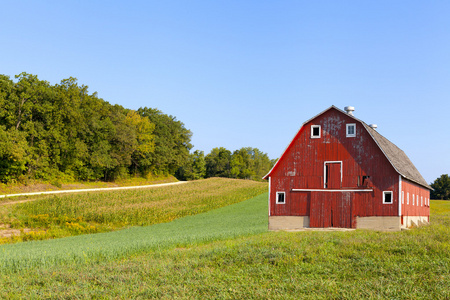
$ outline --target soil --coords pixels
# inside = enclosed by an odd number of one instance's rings
[[[21,232],[29,232],[32,230],[27,228],[21,230],[17,229],[10,229],[10,225],[8,224],[5,225],[1,224],[0,225],[0,238],[8,238],[14,236],[18,236],[22,233]]]

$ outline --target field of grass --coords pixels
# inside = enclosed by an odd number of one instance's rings
[[[147,185],[164,183],[175,182],[179,181],[174,176],[170,175],[157,175],[149,174],[145,177],[135,177],[123,179],[118,179],[113,182],[105,182],[101,181],[91,182],[70,182],[58,180],[51,181],[29,180],[24,183],[13,183],[5,184],[0,182],[0,195],[13,194],[48,191],[59,190],[84,189],[95,188],[103,188],[125,186],[130,186]]]
[[[135,226],[143,226],[168,222],[189,215],[193,215],[242,201],[253,197],[267,191],[267,183],[244,180],[237,180],[221,178],[212,178],[204,180],[194,181],[181,185],[147,189],[69,194],[38,196],[34,201],[9,205],[0,206],[0,226],[23,231],[20,236],[0,238],[0,244],[21,241],[38,240],[92,233],[105,232]]]
[[[43,241],[26,242],[0,246],[0,272],[6,273],[51,266],[60,266],[73,263],[77,264],[116,259],[127,255],[176,247],[184,247],[218,240],[263,232],[267,230],[267,218],[261,218],[265,213],[267,216],[267,192],[250,200],[200,214],[186,217],[167,223],[143,227],[134,227],[114,232],[83,235]]]
[[[267,194],[246,201],[194,216],[179,219],[174,222],[114,232],[73,237],[55,240],[22,243],[0,246],[0,260],[3,264],[0,274],[0,298],[22,299],[57,298],[174,299],[412,299],[450,299],[450,201],[431,201],[431,225],[400,232],[380,232],[361,230],[341,232],[267,232]],[[91,250],[96,244],[97,252]],[[135,243],[128,248],[128,243]]]

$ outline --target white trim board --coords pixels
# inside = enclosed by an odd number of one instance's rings
[[[373,192],[373,189],[293,189],[290,191],[295,192]]]

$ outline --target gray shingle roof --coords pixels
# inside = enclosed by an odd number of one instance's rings
[[[427,183],[420,173],[405,153],[399,148],[383,136],[363,122],[359,120],[364,126],[369,133],[373,138],[397,172],[405,178],[425,187],[429,189],[432,189]]]

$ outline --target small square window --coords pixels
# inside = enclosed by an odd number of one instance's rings
[[[393,196],[392,198],[393,192],[391,191],[383,191],[383,203],[386,204],[392,204],[393,202]]]
[[[279,204],[285,204],[285,192],[277,192],[276,195],[276,203]]]
[[[356,135],[356,124],[346,124],[346,137],[355,137]]]
[[[312,125],[311,128],[311,138],[320,138],[321,136],[321,126],[319,125]]]

